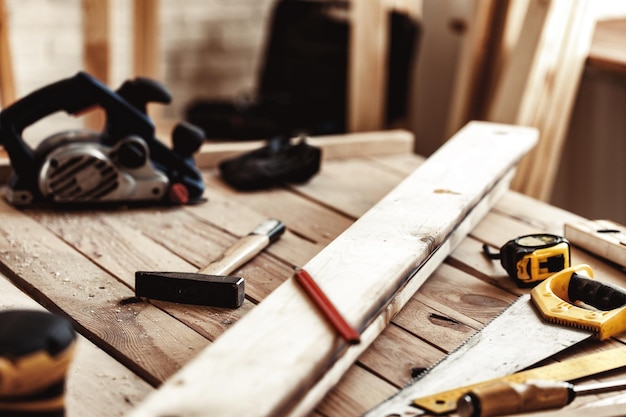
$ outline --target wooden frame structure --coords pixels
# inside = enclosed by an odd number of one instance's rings
[[[535,127],[542,132],[538,146],[521,164],[518,174],[512,185],[514,189],[536,198],[547,200],[551,195],[557,173],[559,162],[584,65],[588,55],[595,27],[596,13],[590,0],[535,0],[513,1],[477,0],[476,18],[467,37],[458,69],[455,93],[448,129],[454,131],[467,121],[475,119]]]

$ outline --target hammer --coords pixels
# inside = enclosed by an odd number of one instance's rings
[[[241,306],[245,297],[244,278],[228,275],[246,263],[275,241],[283,234],[285,227],[281,221],[274,219],[268,219],[259,225],[247,235],[241,238],[229,248],[216,260],[196,273],[136,271],[135,276],[135,292],[138,297],[189,304],[218,307],[236,308]]]

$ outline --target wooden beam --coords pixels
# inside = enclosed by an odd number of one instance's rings
[[[362,156],[411,153],[413,148],[414,135],[408,131],[400,130],[391,130],[389,131],[354,133],[350,134],[319,136],[307,138],[307,143],[322,149],[323,160]],[[198,153],[194,158],[197,166],[201,168],[208,168],[215,167],[223,160],[234,157],[254,150],[266,145],[267,141],[246,141],[244,142],[231,142],[209,143],[203,145]]]
[[[160,4],[159,0],[133,0],[133,73],[135,77],[146,77],[155,80],[161,80],[160,31],[159,17],[160,15]],[[163,122],[163,110],[161,106],[148,106],[147,110],[155,125],[160,126]]]
[[[82,0],[83,32],[83,58],[85,71],[93,76],[105,84],[110,84],[110,4],[109,0]],[[103,110],[97,109],[85,115],[85,127],[96,130],[102,130],[105,122],[105,115]]]
[[[8,106],[15,101],[16,97],[12,60],[12,56],[10,47],[9,34],[8,13],[7,15],[6,5],[4,0],[0,0],[0,108]]]
[[[415,291],[421,284],[412,280],[422,271],[432,271],[480,219],[480,215],[496,201],[487,197],[507,176],[519,160],[536,143],[536,129],[477,122],[472,122],[436,152],[412,174],[308,263],[305,268],[348,321],[365,335],[374,324],[380,331],[401,307],[393,299],[408,285]],[[341,358],[349,358],[350,350],[320,316],[292,278],[285,282],[261,303],[174,376],[129,415],[135,417],[214,415],[279,416],[288,414],[297,408],[300,400]],[[374,337],[368,337],[355,349],[365,349]]]
[[[384,124],[384,113],[386,98],[385,91],[388,33],[388,26],[387,9],[383,0],[371,0],[367,1],[351,1],[351,26],[349,46],[348,87],[348,132],[359,132],[383,129]]]
[[[479,119],[480,111],[478,100],[485,96],[485,80],[492,71],[489,64],[493,61],[490,56],[495,52],[489,47],[498,33],[495,16],[497,8],[501,5],[506,5],[507,1],[485,0],[478,0],[475,4],[475,10],[468,24],[468,30],[464,33],[459,60],[456,70],[453,93],[447,124],[447,137],[451,136],[469,121]]]
[[[540,50],[542,36],[545,31],[545,24],[548,13],[554,3],[550,1],[531,0],[526,10],[521,10],[523,18],[523,32],[516,41],[505,62],[501,78],[498,81],[498,85],[489,106],[486,110],[486,118],[491,121],[503,123],[515,123],[518,119],[523,100],[538,96],[540,86],[529,85],[530,75],[537,61],[536,57]],[[514,18],[519,19],[521,15]]]
[[[410,132],[403,130],[388,130],[390,131],[356,133],[350,134],[320,136],[307,138],[307,143],[322,148],[322,156],[324,160],[354,157],[361,157],[411,153],[413,151],[414,135]],[[227,142],[205,143],[194,157],[197,166],[201,169],[215,168],[223,160],[228,159],[259,148],[265,145],[266,141]],[[7,183],[11,170],[10,161],[5,151],[0,148],[0,184]]]
[[[626,72],[626,51],[623,47],[626,42],[626,18],[619,18],[615,19],[603,20],[597,22],[587,63],[588,67],[610,72],[623,76]]]
[[[588,55],[595,26],[595,18],[591,2],[587,0],[572,1],[562,0],[555,4],[551,11],[546,29],[545,42],[554,41],[558,43],[558,49],[542,48],[542,54],[537,65],[539,74],[534,74],[540,94],[538,98],[529,97],[525,99],[518,120],[519,124],[537,127],[542,132],[538,145],[521,163],[517,175],[512,185],[514,189],[541,200],[547,200],[551,197],[559,166],[560,160],[585,63]],[[548,61],[542,69],[542,60]],[[550,39],[555,35],[558,39]]]
[[[523,16],[521,28],[516,41],[503,66],[493,97],[486,111],[485,119],[490,121],[537,127],[541,133],[538,147],[522,161],[512,187],[517,190],[538,199],[547,200],[551,195],[571,114],[583,69],[590,47],[595,20],[590,1],[550,0],[530,0],[525,9],[518,8],[516,20]]]
[[[141,76],[156,79],[160,79],[160,72],[159,68],[160,58],[160,46],[159,13],[160,5],[159,0],[133,0],[133,71],[135,76]]]

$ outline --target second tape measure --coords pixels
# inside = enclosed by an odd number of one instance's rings
[[[486,255],[493,259],[499,259],[502,265],[510,277],[521,287],[531,286],[566,268],[571,267],[569,242],[563,237],[551,234],[533,234],[523,236],[510,240],[501,248],[499,253],[490,252],[488,245],[483,245],[483,249]]]

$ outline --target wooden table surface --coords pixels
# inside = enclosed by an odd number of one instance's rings
[[[143,398],[219,336],[293,273],[292,265],[304,265],[420,164],[423,159],[409,152],[390,155],[343,158],[323,161],[322,171],[306,185],[239,194],[221,182],[215,169],[205,169],[207,202],[193,207],[58,211],[47,209],[17,209],[0,199],[0,309],[42,306],[70,317],[81,336],[67,383],[67,416],[120,417],[136,406]],[[313,416],[340,417],[359,416],[403,387],[415,371],[431,366],[473,334],[527,290],[520,290],[505,274],[499,263],[486,259],[481,252],[483,242],[498,247],[516,236],[537,232],[563,233],[563,222],[581,219],[576,215],[509,191],[418,291],[388,327],[313,412]],[[236,273],[246,279],[246,300],[241,308],[232,310],[133,300],[134,272],[140,270],[196,271],[220,255],[224,249],[268,217],[281,219],[288,228],[282,238]],[[597,278],[626,286],[623,271],[577,248],[572,249],[573,264],[590,263]],[[622,336],[603,343],[588,341],[558,357],[609,348],[626,341]],[[577,399],[568,409],[598,399],[592,396]]]

